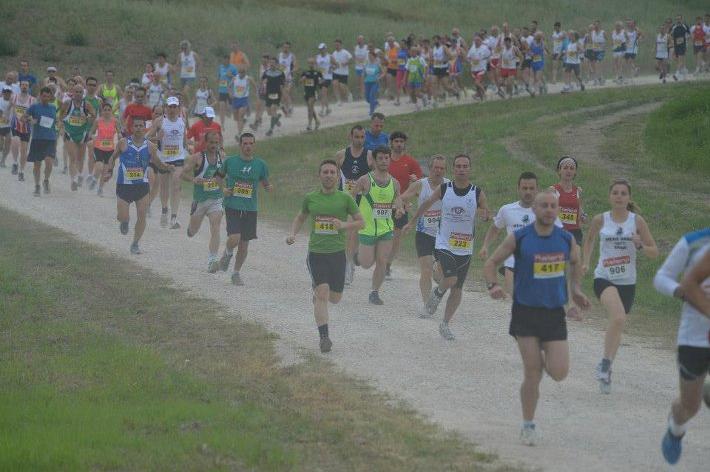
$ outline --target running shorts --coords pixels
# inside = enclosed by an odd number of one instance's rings
[[[525,58],[522,63],[522,69],[532,68],[532,59],[530,58]]]
[[[532,62],[532,70],[535,72],[543,71],[544,69],[544,61],[539,61],[541,62]]]
[[[30,144],[27,161],[30,162],[42,162],[46,157],[56,158],[56,140],[51,140],[33,139]]]
[[[358,234],[359,243],[364,245],[371,246],[375,246],[378,242],[392,240],[393,238],[393,231],[389,231],[389,232],[375,236],[368,235]]]
[[[220,102],[222,102],[229,103],[230,99],[229,94],[227,93],[219,93],[218,100]]]
[[[232,101],[231,105],[234,110],[238,110],[240,108],[248,108],[249,104],[248,99],[248,97],[236,97],[232,99]]]
[[[564,68],[566,72],[573,72],[577,75],[581,74],[580,73],[580,64],[576,64],[564,63]]]
[[[116,184],[116,194],[118,198],[130,204],[139,200],[143,198],[149,194],[150,188],[148,183],[144,183],[140,184]]]
[[[7,136],[11,134],[11,127],[7,126],[9,127],[1,128],[0,129],[0,136]]]
[[[686,52],[686,45],[684,44],[682,45],[677,45],[673,48],[675,57],[680,57],[685,56]]]
[[[415,246],[418,257],[432,256],[434,253],[434,249],[436,240],[435,236],[429,235],[423,232],[417,231],[415,234]]]
[[[447,250],[435,249],[434,254],[437,261],[439,261],[444,277],[458,277],[454,288],[462,288],[466,278],[470,263],[471,257],[470,255],[456,255]]]
[[[710,348],[704,347],[699,347],[683,345],[678,345],[678,355],[677,359],[680,376],[687,381],[693,381],[704,378],[710,369]]]
[[[623,305],[626,314],[630,313],[635,297],[635,284],[627,285],[617,285],[603,278],[595,278],[593,284],[594,292],[598,299],[600,298],[602,293],[606,288],[611,287],[616,288]]]
[[[501,71],[501,76],[502,78],[515,77],[517,74],[517,69],[513,68],[502,68]]]
[[[363,77],[365,75],[364,72],[364,68],[362,69],[355,68],[355,75],[358,77]]]
[[[206,200],[201,202],[193,201],[192,203],[190,215],[193,216],[197,216],[201,218],[207,215],[218,212],[222,214],[223,208],[223,202],[222,198],[210,198]]]
[[[329,88],[332,82],[332,79],[323,79],[319,84],[320,88]]]
[[[705,45],[699,45],[701,46],[694,45],[694,52],[696,53],[700,53],[704,51],[705,47]]]
[[[183,167],[184,165],[184,159],[181,159],[172,161],[166,162],[163,163],[166,165],[170,165],[174,167]]]
[[[434,76],[439,77],[447,77],[448,75],[448,71],[447,67],[434,67],[433,70]]]
[[[500,68],[500,58],[492,58],[488,63],[488,67],[492,69],[496,69]]]
[[[265,102],[266,107],[276,106],[280,106],[281,98],[281,94],[279,93],[272,93],[267,95]]]
[[[100,162],[104,164],[107,164],[110,158],[113,153],[113,151],[106,151],[95,148],[94,149],[94,161],[96,162]]]
[[[348,74],[339,74],[333,73],[333,80],[338,82],[342,84],[347,84],[348,82]]]
[[[585,50],[585,58],[591,61],[594,61],[596,56],[594,50],[590,49],[586,49],[588,50]]]
[[[225,208],[226,225],[227,235],[240,234],[241,236],[241,241],[248,241],[257,238],[256,230],[257,228],[257,212],[253,211],[236,210],[228,207]]]
[[[64,137],[64,141],[71,141],[78,144],[87,143],[89,139],[89,134],[85,131],[78,133],[70,133],[65,130]]]
[[[324,284],[328,284],[330,292],[343,293],[344,285],[346,259],[344,250],[333,253],[319,253],[309,252],[307,256],[307,267],[311,277],[313,287]]]
[[[566,316],[564,307],[560,307],[552,309],[541,307],[531,307],[513,302],[511,313],[512,313],[511,320],[509,327],[509,334],[514,337],[531,337],[538,338],[540,342],[559,341],[567,340],[567,334]]]
[[[390,76],[395,77],[397,76],[398,69],[397,68],[393,69],[388,68],[387,71],[387,72]]]
[[[593,54],[594,56],[592,60],[597,62],[601,62],[604,58],[605,54],[605,51],[604,50],[600,50],[598,51],[593,51]]]
[[[12,133],[13,137],[19,137],[21,142],[29,142],[30,140],[30,136],[31,136],[30,132],[24,133],[20,132],[13,128]]]

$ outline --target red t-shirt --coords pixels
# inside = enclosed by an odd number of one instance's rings
[[[410,175],[414,174],[419,180],[423,175],[422,170],[418,162],[412,157],[408,155],[402,155],[397,160],[391,159],[389,167],[389,173],[400,183],[400,192],[405,192],[410,184]]]
[[[194,152],[203,152],[206,146],[205,135],[210,131],[215,131],[219,133],[220,137],[222,136],[222,130],[220,124],[214,121],[212,121],[208,126],[201,118],[189,128],[187,134],[187,139],[195,139],[195,147]]]
[[[125,131],[128,135],[132,134],[132,122],[133,118],[142,118],[145,120],[152,120],[152,112],[151,108],[142,104],[132,103],[127,105],[124,111],[123,116],[123,121],[125,124]]]

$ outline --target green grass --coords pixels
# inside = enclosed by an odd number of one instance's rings
[[[304,470],[461,470],[505,468],[454,434],[445,433],[420,418],[412,409],[345,375],[317,355],[290,367],[281,367],[274,352],[274,337],[257,325],[229,317],[221,307],[170,287],[170,282],[125,261],[111,257],[92,246],[76,242],[66,234],[0,208],[0,382],[0,470]],[[91,268],[105,268],[98,278]]]
[[[17,55],[28,58],[37,72],[43,72],[50,63],[66,73],[76,64],[84,74],[102,75],[104,68],[113,68],[121,81],[141,75],[144,61],[152,60],[157,52],[165,51],[173,62],[181,39],[189,38],[205,60],[211,79],[219,59],[218,55],[236,39],[240,40],[246,52],[254,59],[265,53],[273,53],[280,42],[290,40],[302,64],[306,56],[314,54],[316,45],[323,40],[330,43],[337,37],[342,38],[350,48],[357,34],[363,34],[379,46],[383,41],[385,32],[392,31],[400,38],[412,32],[427,36],[437,33],[447,33],[457,25],[469,41],[474,31],[507,21],[514,27],[526,25],[535,19],[548,34],[554,21],[561,20],[565,28],[584,29],[594,18],[602,20],[606,30],[611,31],[613,21],[628,17],[635,18],[647,37],[641,44],[640,62],[647,72],[652,72],[654,31],[665,18],[682,12],[690,23],[696,15],[705,13],[707,3],[700,0],[650,0],[646,2],[627,2],[621,12],[615,0],[540,0],[533,2],[513,2],[450,0],[442,3],[425,0],[394,0],[387,2],[372,0],[209,0],[197,3],[185,0],[37,0],[31,3],[6,2],[0,15],[4,31],[22,31],[23,40],[17,42]],[[0,69],[7,70],[18,67],[15,61],[0,57]],[[77,45],[73,40],[64,45],[70,35],[80,35]]]
[[[650,116],[644,134],[644,144],[655,161],[664,162],[671,166],[676,167],[688,172],[710,178],[710,131],[710,92],[707,88],[669,102]]]

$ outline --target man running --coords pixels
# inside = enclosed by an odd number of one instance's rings
[[[89,133],[94,143],[92,155],[89,158],[94,160],[94,173],[91,180],[98,183],[97,196],[103,196],[103,178],[104,166],[108,164],[110,158],[115,150],[115,137],[118,135],[120,137],[116,118],[113,113],[113,108],[110,102],[104,102],[101,106],[101,115],[95,120]]]
[[[473,44],[467,54],[467,59],[470,65],[471,74],[476,90],[476,97],[483,101],[485,98],[486,90],[483,83],[483,79],[485,78],[487,69],[488,61],[491,56],[491,51],[483,42],[482,38],[477,34],[474,38]]]
[[[567,41],[567,33],[561,30],[561,23],[558,21],[553,24],[553,32],[551,36],[553,48],[552,53],[552,79],[551,81],[554,85],[557,81],[557,75],[560,63],[562,63],[564,46]]]
[[[218,254],[220,239],[219,234],[223,211],[222,177],[219,175],[223,165],[221,150],[221,138],[218,132],[211,130],[205,134],[205,148],[191,155],[186,159],[182,178],[193,184],[193,199],[189,224],[187,230],[187,234],[190,238],[196,235],[200,228],[206,215],[210,226],[210,235],[207,271],[214,274],[219,268]]]
[[[260,183],[269,193],[273,188],[268,179],[268,169],[266,163],[261,159],[254,156],[255,138],[252,133],[243,133],[240,137],[240,154],[228,157],[218,175],[225,180],[224,195],[224,202],[227,232],[228,237],[226,243],[224,252],[220,260],[220,267],[221,271],[227,271],[232,257],[234,248],[238,248],[231,280],[233,284],[239,286],[244,285],[240,271],[247,257],[249,241],[257,238],[257,213],[258,209],[257,192]]]
[[[187,131],[187,138],[193,146],[193,153],[200,153],[206,149],[206,135],[210,132],[214,132],[218,135],[220,142],[220,147],[222,147],[223,140],[222,131],[220,124],[214,121],[215,116],[215,111],[213,107],[208,106],[204,108],[202,116],[200,114],[200,120],[196,121]]]
[[[70,153],[69,171],[71,180],[71,190],[75,192],[82,183],[83,179],[82,172],[88,139],[88,132],[96,116],[96,112],[91,104],[86,101],[84,97],[84,89],[81,85],[77,84],[72,88],[70,99],[63,103],[60,113],[61,119],[64,124],[65,145]]]
[[[434,274],[434,255],[436,238],[441,218],[441,200],[434,202],[434,204],[417,220],[415,238],[415,245],[420,267],[420,278],[419,283],[423,306],[425,305],[431,294],[432,284],[432,277],[439,283],[442,274]],[[412,183],[401,198],[405,205],[414,197],[418,197],[418,207],[422,206],[441,185],[450,182],[444,176],[446,172],[446,158],[441,155],[434,155],[429,160],[429,175]],[[429,317],[428,313],[425,308],[418,314],[422,318]]]
[[[343,103],[349,101],[350,93],[348,86],[349,70],[349,65],[353,57],[351,53],[342,47],[342,40],[336,39],[334,43],[334,50],[331,54],[331,56],[335,62],[335,67],[333,71],[333,83],[335,98],[338,99],[338,105],[342,106]]]
[[[118,111],[118,105],[120,98],[120,89],[114,82],[114,72],[111,70],[105,70],[105,81],[99,88],[98,96],[100,97],[102,101],[107,102],[111,104],[114,112]]]
[[[361,194],[359,206],[365,224],[363,228],[359,230],[359,250],[354,258],[357,266],[358,262],[364,269],[368,269],[374,265],[369,303],[376,305],[384,305],[379,295],[379,290],[385,278],[386,266],[392,246],[394,225],[393,216],[401,217],[403,210],[402,202],[400,198],[399,183],[388,172],[392,150],[385,146],[380,146],[373,151],[373,171],[357,180],[356,184],[351,193],[355,196]]]
[[[358,79],[358,89],[360,94],[359,99],[364,99],[365,95],[364,75],[365,64],[368,60],[369,50],[368,46],[365,42],[365,39],[363,35],[358,35],[356,39],[356,43],[353,49],[353,53],[355,66],[355,74]]]
[[[315,109],[316,93],[323,78],[323,77],[320,71],[316,69],[316,59],[313,57],[309,57],[307,61],[308,67],[306,70],[301,73],[300,82],[303,86],[304,90],[304,100],[307,106],[308,120],[306,131],[312,131],[312,122],[315,121],[315,129],[317,130],[320,125]]]
[[[50,103],[53,97],[50,87],[42,87],[39,102],[31,105],[21,119],[26,123],[32,123],[32,138],[28,155],[28,162],[33,163],[33,172],[35,185],[34,196],[40,197],[40,181],[41,165],[44,161],[45,167],[43,185],[45,195],[50,193],[49,179],[52,170],[53,160],[56,156],[56,145],[57,135],[56,128],[57,108]]]
[[[489,213],[485,193],[470,181],[471,161],[469,155],[459,154],[454,159],[454,181],[444,183],[432,192],[430,197],[419,207],[413,221],[405,226],[405,232],[409,231],[413,223],[426,214],[437,202],[441,202],[441,217],[435,243],[435,258],[440,264],[443,276],[438,285],[431,293],[425,305],[426,313],[430,316],[434,315],[445,293],[450,289],[450,293],[447,300],[443,319],[439,326],[439,332],[444,339],[451,341],[455,338],[448,325],[461,302],[462,290],[468,271],[473,250],[476,216],[480,209],[480,218],[486,222]]]
[[[146,89],[139,87],[134,90],[128,87],[127,91],[132,91],[133,101],[126,104],[124,111],[121,114],[121,129],[124,130],[124,135],[126,136],[130,135],[132,129],[132,120],[135,118],[141,118],[146,122],[152,119],[153,116],[151,108],[145,105],[146,95]],[[130,98],[130,94],[127,94],[127,98]]]
[[[225,54],[218,68],[218,110],[220,123],[223,128],[224,126],[227,113],[231,103],[229,91],[232,80],[238,73],[237,67],[229,63],[229,55]]]
[[[174,167],[163,164],[157,156],[157,146],[145,138],[145,120],[139,117],[132,119],[132,135],[120,140],[104,171],[103,181],[107,182],[111,177],[117,158],[119,163],[116,181],[117,209],[117,218],[121,234],[126,235],[129,229],[129,208],[131,203],[135,203],[136,209],[136,222],[134,228],[134,235],[130,250],[131,254],[137,255],[142,253],[139,247],[139,242],[144,232],[146,224],[146,215],[149,199],[149,187],[147,171],[150,162],[165,172],[174,172]]]
[[[19,181],[24,181],[24,171],[28,156],[28,149],[30,138],[31,126],[23,118],[30,106],[37,101],[30,93],[30,85],[28,81],[20,81],[20,94],[12,96],[13,107],[12,114],[12,138],[11,149],[13,157],[12,175],[17,174]]]
[[[385,147],[389,145],[389,135],[383,131],[385,119],[385,115],[378,112],[376,112],[371,115],[370,129],[366,130],[365,135],[364,148],[369,151],[373,151],[378,147],[385,146]]]
[[[319,52],[316,56],[316,64],[323,77],[323,79],[320,84],[320,100],[321,110],[320,108],[319,116],[323,117],[331,113],[328,98],[328,90],[333,80],[333,68],[336,64],[332,56],[328,53],[326,43],[320,43],[318,47]]]
[[[0,167],[6,167],[6,159],[10,152],[12,135],[11,136],[12,112],[13,105],[12,100],[13,95],[12,88],[6,85],[1,87],[0,104]]]
[[[86,92],[85,99],[91,106],[95,113],[94,123],[101,113],[102,100],[98,95],[98,79],[92,76],[86,77]],[[94,158],[94,150],[93,133],[89,132],[87,136],[87,168],[88,174],[84,174],[83,163],[81,168],[79,171],[79,176],[84,175],[89,185],[89,190],[94,190],[98,182],[94,176],[94,167],[95,163]]]
[[[270,118],[270,126],[264,135],[272,137],[275,126],[281,126],[280,120],[281,115],[278,111],[281,105],[281,99],[286,79],[284,73],[278,68],[276,59],[272,57],[269,61],[269,67],[261,77],[262,85],[265,89],[266,93],[266,99],[265,103],[267,112]]]
[[[673,401],[668,419],[668,427],[661,446],[663,455],[669,464],[677,464],[682,451],[682,440],[686,432],[688,423],[699,411],[703,392],[703,384],[710,368],[710,227],[684,235],[673,248],[654,278],[654,286],[662,294],[675,297],[683,301],[677,339],[678,351],[679,385],[680,395]],[[682,284],[677,281],[682,273],[686,274]]]
[[[388,170],[389,174],[397,180],[399,184],[400,193],[406,192],[410,184],[422,178],[423,174],[422,170],[418,162],[410,155],[406,154],[406,142],[408,138],[406,134],[400,131],[395,131],[390,135],[391,149],[391,157]],[[402,216],[394,218],[394,229],[392,247],[387,262],[385,278],[391,279],[391,266],[398,253],[401,242],[402,233],[402,229],[409,221],[409,216],[405,206]]]
[[[191,48],[191,44],[187,39],[180,42],[180,51],[178,55],[178,63],[173,67],[180,71],[179,74],[183,93],[187,93],[190,87],[193,86],[197,78],[197,73],[200,63],[199,57]]]
[[[684,23],[682,14],[676,17],[676,23],[671,27],[670,34],[673,46],[673,55],[676,65],[676,70],[672,77],[676,82],[680,76],[680,78],[686,78],[688,73],[686,63],[687,42],[690,37],[690,30],[687,24]]]
[[[287,244],[292,245],[305,220],[310,216],[310,235],[307,265],[312,281],[313,293],[314,315],[319,333],[321,353],[329,352],[333,345],[329,337],[328,316],[328,303],[337,304],[341,299],[344,286],[346,231],[357,230],[363,227],[363,220],[357,205],[350,194],[337,190],[339,171],[337,163],[332,160],[324,160],[319,167],[320,189],[306,194],[300,212],[293,221],[290,233],[286,240]]]
[[[282,109],[287,117],[291,115],[293,108],[293,102],[292,91],[294,83],[294,79],[293,75],[297,68],[296,57],[292,51],[291,53],[291,43],[287,41],[282,44],[281,49],[278,55],[278,61],[279,69],[285,74],[285,81],[282,96]]]
[[[148,135],[148,140],[156,135],[162,145],[159,151],[160,160],[174,170],[169,173],[159,174],[160,184],[160,196],[162,209],[160,222],[162,227],[168,226],[168,200],[170,200],[170,229],[177,229],[181,227],[177,219],[181,196],[181,176],[187,151],[186,122],[180,112],[180,102],[177,97],[172,96],[167,99],[166,104],[167,113],[155,120]]]
[[[249,106],[249,98],[252,88],[256,90],[258,88],[253,78],[246,74],[246,66],[239,65],[235,76],[231,79],[228,90],[230,100],[233,113],[233,117],[237,124],[237,139],[242,133],[245,123],[246,116]]]
[[[524,369],[524,378],[520,391],[523,419],[520,437],[523,444],[532,446],[537,443],[537,434],[534,417],[539,395],[539,385],[543,376],[543,370],[554,380],[558,382],[566,378],[569,368],[569,351],[564,307],[568,301],[566,268],[572,279],[572,299],[580,307],[587,310],[591,304],[580,288],[582,272],[579,249],[571,234],[555,226],[558,210],[557,197],[550,188],[537,193],[533,203],[535,222],[509,235],[484,264],[484,275],[490,296],[495,299],[506,298],[506,292],[497,283],[496,268],[510,256],[514,254],[515,268],[512,313],[509,334],[515,337],[520,351]]]

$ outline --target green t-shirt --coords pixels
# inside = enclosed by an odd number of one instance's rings
[[[260,182],[268,179],[268,169],[266,163],[262,160],[255,157],[251,160],[244,160],[239,156],[229,156],[224,162],[223,167],[220,174],[225,176],[225,187],[232,190],[232,195],[224,197],[224,206],[235,210],[250,211],[257,211],[257,192]]]
[[[348,215],[356,215],[359,211],[357,205],[350,194],[337,190],[332,193],[327,194],[318,189],[305,195],[302,206],[302,213],[310,215],[310,223],[311,231],[309,243],[309,251],[316,253],[333,253],[345,250],[346,235],[344,230],[335,230],[332,225],[332,220],[336,218],[342,221],[346,221]]]

